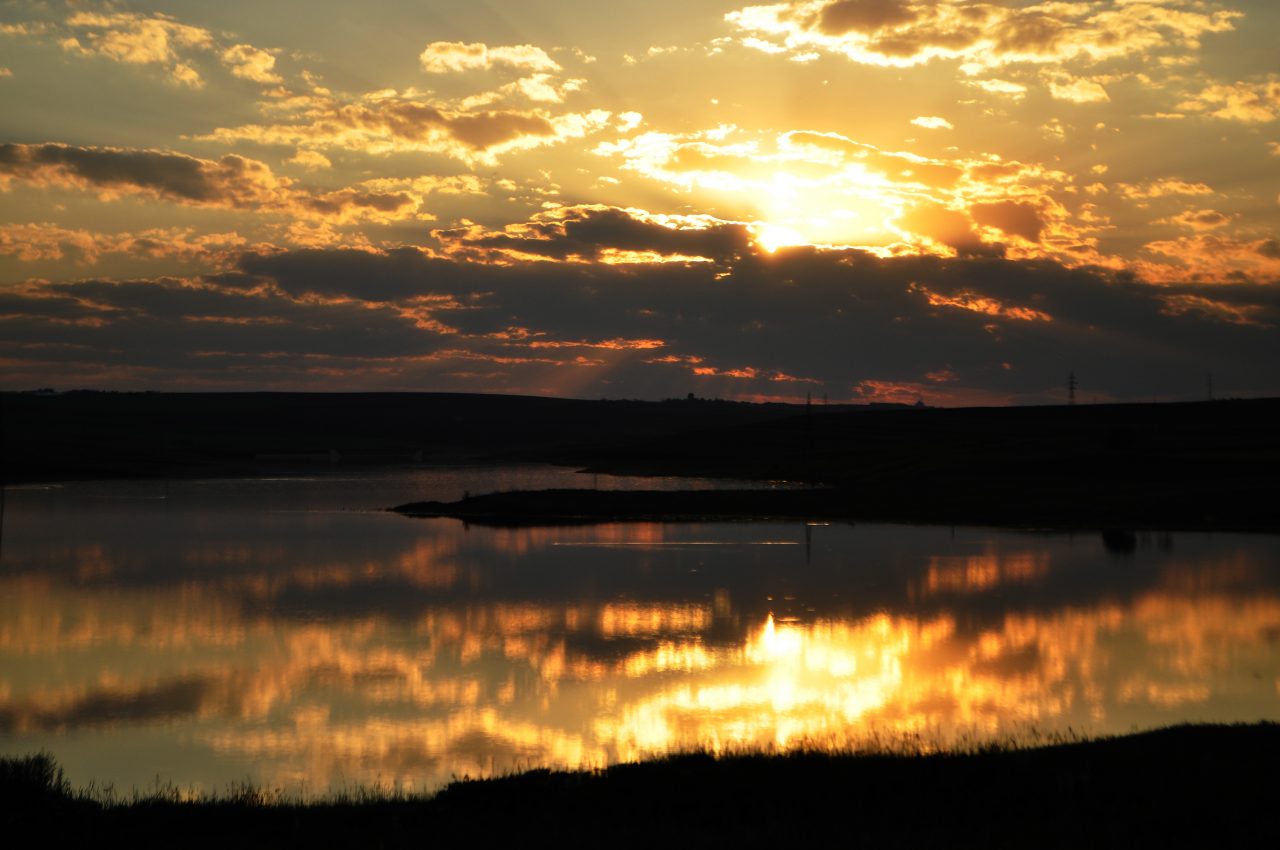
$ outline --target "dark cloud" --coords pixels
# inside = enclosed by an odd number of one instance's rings
[[[902,0],[838,0],[822,9],[818,16],[817,27],[824,32],[833,35],[842,35],[850,31],[873,32],[882,28],[906,23],[916,20],[917,14]]]
[[[148,150],[73,146],[51,143],[34,145],[0,144],[0,181],[13,178],[64,188],[95,190],[107,195],[140,195],[188,205],[266,211],[310,219],[348,221],[364,219],[385,221],[408,217],[417,210],[421,198],[404,191],[389,192],[350,187],[321,193],[296,185],[289,178],[275,175],[266,163],[231,154],[214,161],[174,153]]]
[[[541,116],[513,113],[490,112],[458,116],[446,122],[446,126],[455,138],[474,149],[482,150],[497,146],[523,136],[551,136],[556,132],[550,122]]]
[[[783,249],[772,255],[752,248],[735,225],[681,231],[621,210],[594,208],[530,223],[518,238],[535,244],[541,257],[596,257],[604,248],[691,253],[720,251],[721,262],[620,263],[505,260],[501,265],[406,248],[392,251],[316,250],[244,255],[235,271],[194,281],[74,282],[34,285],[0,299],[0,352],[17,376],[56,375],[97,361],[176,382],[200,380],[220,385],[349,388],[506,390],[587,396],[758,395],[801,397],[806,390],[827,391],[833,399],[873,396],[887,387],[922,393],[931,401],[1053,399],[1068,370],[1081,376],[1084,398],[1187,397],[1199,392],[1207,371],[1225,391],[1256,394],[1280,390],[1280,285],[1254,283],[1151,286],[1126,273],[988,255],[879,257],[859,250]]]
[[[994,227],[1012,235],[1016,235],[1032,242],[1038,242],[1046,225],[1039,209],[1032,203],[1013,201],[994,202],[973,204],[970,208],[970,214],[978,224]]]
[[[216,161],[204,160],[180,154],[147,150],[81,147],[58,144],[0,144],[0,174],[72,186],[144,190],[166,199],[203,204],[224,204],[235,207],[256,206],[274,185],[270,170],[262,163],[229,154]]]
[[[693,226],[671,226],[655,221],[642,219],[625,210],[605,207],[568,208],[522,226],[497,233],[477,232],[471,229],[440,231],[436,234],[444,240],[465,248],[487,248],[562,259],[570,258],[597,259],[606,250],[645,252],[668,256],[700,257],[720,261],[727,261],[748,251],[752,239],[746,225],[723,222],[709,224],[699,221]]]

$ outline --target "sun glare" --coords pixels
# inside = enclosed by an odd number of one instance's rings
[[[805,176],[779,171],[756,183],[758,225],[754,228],[756,243],[771,254],[781,247],[796,245],[835,245],[880,246],[898,238],[887,224],[901,213],[898,205],[884,195],[882,180],[858,166],[852,166],[835,175]]]
[[[769,223],[763,223],[755,227],[754,236],[756,243],[768,253],[773,253],[782,247],[806,244],[810,244],[808,239],[797,230]]]

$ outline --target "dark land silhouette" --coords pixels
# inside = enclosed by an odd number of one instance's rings
[[[76,391],[58,394],[0,393],[0,436],[8,482],[130,477],[248,475],[306,465],[328,467],[331,460],[344,464],[471,463],[545,462],[597,447],[610,450],[653,438],[797,415],[803,405],[761,405],[708,400],[638,401],[596,401],[482,394],[304,393],[127,393]]]
[[[155,791],[112,806],[71,789],[49,757],[0,760],[0,811],[6,834],[46,846],[207,847],[636,846],[853,846],[1066,848],[1093,847],[1271,847],[1280,842],[1280,818],[1275,817],[1275,766],[1280,757],[1280,725],[1183,726],[1125,737],[1020,749],[990,747],[967,753],[926,755],[854,755],[811,752],[782,755],[682,755],[594,772],[531,771],[503,778],[456,782],[430,798],[397,797],[368,792],[303,805],[248,786],[197,802],[177,802],[177,789]]]
[[[552,462],[601,472],[788,481],[822,486],[821,492],[596,493],[589,490],[477,497],[454,504],[401,506],[405,512],[503,524],[628,519],[803,517],[1110,528],[1279,529],[1275,482],[1280,481],[1280,398],[1189,403],[957,409],[765,405],[704,400],[594,401],[502,396],[427,394],[127,394],[82,392],[58,395],[4,394],[4,472],[9,482],[94,477],[258,474],[307,466],[340,470],[344,464]]]

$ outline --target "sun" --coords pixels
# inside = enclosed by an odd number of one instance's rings
[[[809,240],[798,231],[787,227],[769,223],[760,223],[753,228],[755,242],[764,250],[769,253],[774,253],[780,248],[789,246],[811,244]]]
[[[897,214],[892,204],[884,196],[874,178],[859,171],[847,170],[836,177],[807,175],[801,176],[780,170],[755,185],[758,222],[753,228],[755,241],[766,252],[772,253],[783,247],[797,245],[834,245],[863,246],[882,245],[896,238],[886,224]]]

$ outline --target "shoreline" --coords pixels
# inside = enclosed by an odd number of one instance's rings
[[[1146,504],[1142,509],[1103,500],[1071,506],[1058,499],[1046,504],[1033,499],[963,505],[947,500],[885,498],[884,494],[864,495],[839,487],[806,489],[696,490],[677,491],[560,489],[532,491],[509,491],[469,496],[453,502],[426,501],[402,504],[387,509],[411,518],[450,518],[481,526],[506,527],[566,526],[626,522],[821,521],[977,526],[1055,530],[1101,530],[1122,533],[1141,531],[1196,531],[1280,533],[1280,518],[1263,509],[1256,513],[1224,517],[1205,512],[1200,505]]]

